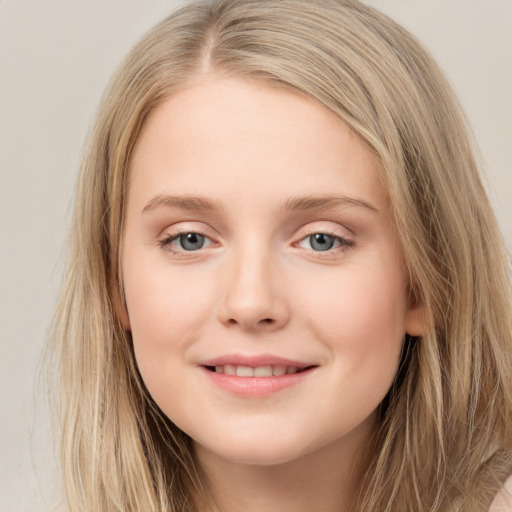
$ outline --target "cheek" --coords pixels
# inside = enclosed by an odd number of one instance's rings
[[[380,333],[380,338],[386,338],[393,333],[404,334],[404,322],[406,305],[405,300],[405,285],[401,272],[391,270],[379,272],[364,268],[345,271],[332,278],[326,279],[322,287],[318,281],[318,286],[309,288],[308,293],[302,295],[305,309],[313,313],[309,316],[319,328],[331,333],[334,338],[358,337],[361,343],[366,339],[357,333]]]
[[[332,360],[336,366],[334,374],[338,375],[355,390],[375,395],[376,399],[382,398],[389,388],[396,373],[405,334],[404,318],[406,305],[404,280],[401,272],[389,267],[387,272],[356,271],[348,272],[338,279],[327,282],[322,290],[316,288],[314,292],[304,296],[305,328],[313,332],[314,337],[320,340],[332,354]]]
[[[157,340],[162,338],[177,337],[194,327],[208,309],[207,305],[210,295],[205,285],[205,281],[198,275],[188,272],[171,272],[166,264],[152,265],[151,259],[148,265],[130,265],[130,259],[125,265],[125,277],[124,282],[127,305],[132,330],[132,334],[138,333],[152,335],[141,337]]]
[[[150,391],[166,384],[162,381],[176,374],[179,365],[175,365],[178,357],[182,358],[188,347],[200,338],[201,328],[211,310],[208,290],[200,280],[184,273],[176,272],[171,274],[165,267],[158,270],[153,265],[130,272],[131,268],[128,260],[125,265],[125,287],[127,306],[130,322],[136,360],[142,376]]]

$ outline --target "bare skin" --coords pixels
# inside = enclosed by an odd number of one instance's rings
[[[494,499],[492,504],[488,512],[512,512],[512,476],[507,479],[504,486]]]
[[[313,510],[338,511],[346,511],[355,510],[356,496],[355,492],[362,477],[367,461],[365,450],[358,451],[360,440],[354,439],[352,453],[346,450],[342,461],[335,445],[329,445],[320,450],[305,455],[293,461],[282,464],[266,466],[254,465],[241,465],[215,457],[199,445],[196,446],[196,454],[201,462],[206,481],[213,500],[204,512],[221,512],[225,511],[242,512],[246,510],[263,510],[271,512],[309,512]],[[368,433],[373,430],[373,417],[367,422],[368,432],[360,431],[356,434],[366,440]]]
[[[389,200],[380,180],[378,165],[370,151],[339,119],[311,99],[257,82],[207,75],[162,103],[149,117],[134,152],[122,252],[122,266],[127,308],[124,317],[125,328],[131,330],[138,367],[150,393],[166,415],[193,439],[196,458],[212,497],[211,511],[234,512],[350,511],[375,427],[376,410],[394,380],[405,333],[421,334],[421,311],[408,303],[406,279],[399,246],[389,212]]]

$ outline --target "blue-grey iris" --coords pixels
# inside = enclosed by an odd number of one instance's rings
[[[180,235],[179,238],[180,243],[183,249],[187,251],[192,251],[200,249],[203,247],[205,241],[205,237],[197,233],[185,233],[187,234]]]
[[[329,250],[334,246],[335,240],[332,236],[322,233],[317,233],[309,237],[311,248],[316,251],[325,251]]]

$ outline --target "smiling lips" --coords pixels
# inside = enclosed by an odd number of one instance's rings
[[[226,365],[207,366],[208,369],[217,373],[229,375],[235,375],[239,377],[277,377],[289,374],[294,374],[305,370],[307,368],[300,368],[296,366],[277,365],[271,366],[272,365],[252,367],[241,365],[226,364]]]
[[[238,356],[225,356],[203,362],[200,366],[215,384],[226,390],[239,395],[250,396],[260,396],[276,392],[282,389],[299,383],[319,365],[270,356],[249,357],[236,355]]]

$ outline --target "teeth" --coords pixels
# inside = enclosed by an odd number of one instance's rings
[[[287,374],[294,374],[299,371],[299,367],[288,367],[283,365],[267,366],[256,367],[240,366],[228,364],[224,365],[215,366],[215,372],[228,375],[235,375],[241,377],[262,377],[281,376]]]
[[[236,367],[233,365],[229,365],[229,364],[224,366],[224,373],[230,375],[236,375]]]
[[[263,366],[265,367],[260,367],[254,368],[254,372],[253,373],[254,377],[269,377],[273,375],[272,367],[270,366]]]
[[[278,365],[273,367],[273,375],[276,376],[280,376],[286,374],[287,368],[287,367],[282,365]]]
[[[254,375],[254,369],[250,367],[242,366],[238,366],[236,369],[236,375],[242,377],[253,377]]]

